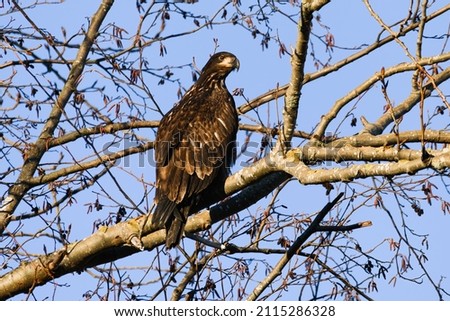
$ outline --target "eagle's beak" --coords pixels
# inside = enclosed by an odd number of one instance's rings
[[[235,57],[234,65],[234,69],[235,67],[236,71],[239,71],[240,66],[240,62],[237,57],[236,59]]]

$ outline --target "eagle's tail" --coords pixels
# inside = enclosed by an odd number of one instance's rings
[[[174,211],[174,215],[170,216],[166,223],[166,245],[167,249],[171,249],[179,244],[184,232],[184,228],[186,223],[186,219],[185,219],[177,208]],[[179,212],[176,215],[175,212]]]
[[[164,226],[166,230],[166,246],[168,250],[178,245],[183,235],[185,225],[189,214],[190,206],[184,206],[182,207],[174,202],[169,200],[167,197],[163,196],[159,200],[156,208],[152,217],[152,223],[156,225],[161,228]]]

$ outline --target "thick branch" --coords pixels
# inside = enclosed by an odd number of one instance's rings
[[[48,255],[43,255],[33,261],[21,265],[14,270],[0,277],[0,300],[8,299],[20,293],[25,293],[30,291],[35,287],[46,283],[61,276],[129,256],[140,251],[141,247],[150,251],[165,242],[166,234],[164,230],[158,230],[150,224],[150,220],[148,216],[141,217],[117,224],[111,227],[102,227],[95,233],[83,240],[76,242]],[[244,209],[264,197],[290,176],[284,173],[272,173],[246,189],[237,196],[212,207],[210,211],[204,211],[189,218],[185,230],[188,234],[208,229],[211,225]]]
[[[424,134],[420,129],[415,131],[408,131],[397,133],[391,133],[383,135],[379,135],[375,136],[370,134],[361,134],[343,138],[326,145],[328,148],[336,148],[348,145],[355,147],[375,147],[392,146],[397,144],[414,143],[420,142],[450,144],[450,133],[446,131],[430,130],[425,130]]]
[[[314,1],[304,0],[301,7],[301,15],[298,24],[298,30],[296,44],[291,62],[292,70],[290,83],[285,96],[285,106],[283,110],[283,127],[282,140],[286,147],[290,147],[290,143],[296,124],[301,90],[304,80],[304,71],[305,63],[308,51],[308,44],[311,31],[313,12],[318,10],[329,2],[329,0]]]
[[[354,165],[344,168],[320,169],[311,169],[298,159],[281,166],[280,169],[290,174],[298,179],[304,185],[338,182],[349,182],[359,178],[364,178],[378,176],[394,176],[404,174],[413,175],[419,171],[429,168],[441,171],[450,167],[450,152],[446,149],[445,151],[436,153],[429,159],[424,161],[420,157],[412,160],[404,160],[397,162],[392,162],[377,164],[364,164]]]

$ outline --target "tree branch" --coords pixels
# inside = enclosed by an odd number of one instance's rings
[[[155,128],[159,126],[159,121],[129,121],[131,122],[114,123],[106,124],[93,127],[89,128],[80,128],[75,131],[69,133],[62,136],[51,139],[48,143],[48,147],[49,149],[54,147],[63,145],[76,140],[80,138],[97,134],[111,134],[119,131],[126,130],[142,128]]]
[[[157,230],[155,226],[151,225],[149,216],[145,215],[110,227],[102,226],[97,232],[78,242],[72,243],[48,255],[43,255],[32,261],[21,265],[12,271],[0,277],[0,300],[5,300],[18,294],[32,291],[34,287],[41,285],[61,276],[129,256],[138,252],[142,249],[150,251],[165,242],[166,235],[165,230]],[[244,190],[238,195],[212,207],[209,211],[205,210],[189,218],[185,228],[185,232],[192,233],[208,229],[211,225],[244,209],[264,197],[289,177],[284,173],[272,173]]]
[[[306,74],[302,86],[312,81],[325,76],[340,69],[345,66],[369,54],[379,48],[393,41],[398,37],[402,37],[414,30],[419,26],[420,22],[415,22],[402,29],[395,37],[393,35],[389,35],[384,38],[377,41],[370,45],[366,48],[357,52],[356,53],[345,58],[332,65],[326,67],[313,73]],[[263,104],[284,96],[290,84],[285,84],[269,91],[238,107],[239,113],[244,114],[262,105]],[[440,16],[450,10],[450,4],[430,14],[423,19],[428,22]]]
[[[326,204],[324,208],[318,213],[312,223],[308,227],[295,241],[289,248],[285,255],[281,259],[274,267],[273,269],[263,281],[258,284],[258,285],[249,296],[247,299],[249,301],[255,301],[262,293],[273,281],[276,277],[280,276],[283,269],[293,256],[297,254],[302,246],[312,234],[318,231],[319,225],[324,218],[332,209],[342,197],[345,194],[341,192],[334,200]]]
[[[373,164],[353,165],[347,168],[324,169],[312,170],[301,161],[303,157],[300,149],[294,149],[285,156],[270,156],[258,162],[253,166],[244,169],[230,177],[226,183],[227,194],[232,194],[246,186],[238,195],[214,206],[208,211],[203,211],[189,218],[185,229],[188,234],[208,229],[211,225],[244,209],[269,193],[292,175],[298,179],[303,184],[319,184],[324,182],[347,181],[357,178],[379,175],[389,176],[406,173],[412,174],[421,169],[432,168],[439,170],[450,167],[450,152],[446,150],[434,153],[428,162],[423,161],[418,151],[407,151],[378,148],[372,151],[369,147],[367,154],[385,153],[384,157],[389,156],[393,159],[398,157],[401,161],[383,164]],[[51,254],[42,256],[35,260],[20,266],[0,278],[0,299],[8,298],[16,294],[29,291],[34,287],[45,283],[60,276],[89,267],[112,261],[138,252],[141,244],[148,251],[165,242],[165,230],[157,230],[150,223],[148,216],[144,216],[109,227],[103,227],[97,232],[82,241],[71,244]],[[364,152],[358,153],[359,148],[347,146],[336,150],[337,155],[342,158],[350,157],[362,159]],[[308,147],[308,153],[315,149],[314,153],[326,159],[329,152],[326,148],[314,147]],[[330,157],[336,157],[332,152]]]
[[[297,117],[302,85],[304,81],[304,71],[305,63],[308,52],[308,45],[311,29],[313,13],[331,1],[329,0],[322,0],[318,1],[312,0],[302,0],[301,13],[298,23],[298,30],[296,44],[291,60],[292,70],[289,86],[286,91],[285,100],[285,105],[283,111],[283,131],[281,137],[281,141],[284,146],[289,149],[293,133],[296,127]]]
[[[418,90],[413,90],[409,96],[402,102],[391,110],[391,112],[385,113],[377,120],[373,123],[368,123],[365,127],[362,132],[369,133],[373,135],[379,135],[385,130],[387,126],[407,113],[415,106],[419,103],[422,98],[429,97],[433,91],[437,86],[450,78],[450,68],[446,68],[446,69],[438,74],[431,76],[432,81],[429,82],[422,88]]]
[[[364,178],[376,176],[393,176],[403,174],[413,175],[419,171],[429,168],[441,171],[450,167],[450,153],[447,149],[441,152],[436,153],[429,159],[424,161],[420,157],[409,160],[404,160],[397,162],[390,162],[382,164],[366,164],[354,165],[344,168],[322,169],[313,170],[297,159],[291,157],[282,165],[278,168],[297,178],[301,183],[306,185],[311,184],[317,184],[337,182],[349,182],[359,178]]]
[[[417,63],[402,63],[384,70],[382,75],[380,71],[359,85],[342,98],[338,99],[330,110],[322,117],[317,127],[312,136],[314,140],[320,140],[323,136],[331,121],[336,118],[339,112],[350,102],[361,95],[363,93],[368,90],[383,77],[386,78],[401,73],[409,71],[417,70],[417,65],[424,66],[446,61],[450,60],[450,53],[447,53],[437,56],[423,58],[417,61]]]
[[[33,177],[25,182],[31,186],[34,186],[48,183],[56,180],[62,177],[82,171],[97,167],[103,164],[110,163],[127,156],[139,153],[142,153],[148,150],[153,148],[154,142],[148,142],[148,143],[128,148],[115,153],[104,155],[99,156],[93,160],[75,164],[37,177]]]
[[[317,230],[323,232],[346,232],[361,228],[368,227],[372,225],[372,221],[366,221],[357,223],[353,224],[347,225],[334,226],[330,226],[320,225]]]
[[[12,185],[8,192],[0,207],[0,234],[4,231],[9,223],[14,211],[24,196],[31,186],[23,182],[32,178],[38,166],[40,161],[48,148],[48,142],[52,137],[54,132],[58,125],[64,109],[71,96],[76,89],[85,65],[87,57],[98,34],[99,28],[114,2],[114,0],[103,0],[97,11],[91,19],[91,22],[69,73],[67,80],[49,114],[46,122],[37,140],[32,144],[27,157],[24,161],[21,171],[16,183]]]

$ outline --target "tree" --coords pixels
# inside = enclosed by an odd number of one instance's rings
[[[1,249],[0,298],[38,299],[174,299],[211,299],[244,300],[292,298],[305,299],[374,299],[401,283],[427,287],[429,298],[448,299],[449,287],[442,264],[435,273],[435,257],[429,260],[433,248],[439,248],[439,242],[430,242],[440,221],[447,223],[450,163],[447,96],[449,87],[448,16],[450,5],[424,0],[378,8],[368,0],[349,2],[343,14],[342,3],[323,0],[283,1],[219,1],[212,3],[183,4],[178,1],[136,1],[135,6],[110,0],[91,2],[89,18],[83,20],[83,9],[75,1],[59,2],[2,0],[2,28],[0,34],[3,61],[0,65],[1,200],[0,215]],[[231,77],[242,86],[233,90],[241,117],[238,161],[224,188],[228,197],[190,217],[181,246],[168,252],[163,247],[165,233],[149,223],[154,193],[153,142],[159,119],[195,80],[203,63],[219,47],[236,53],[245,69],[245,61],[255,69]],[[63,26],[51,17],[65,15]],[[274,88],[266,91],[266,82]]]

